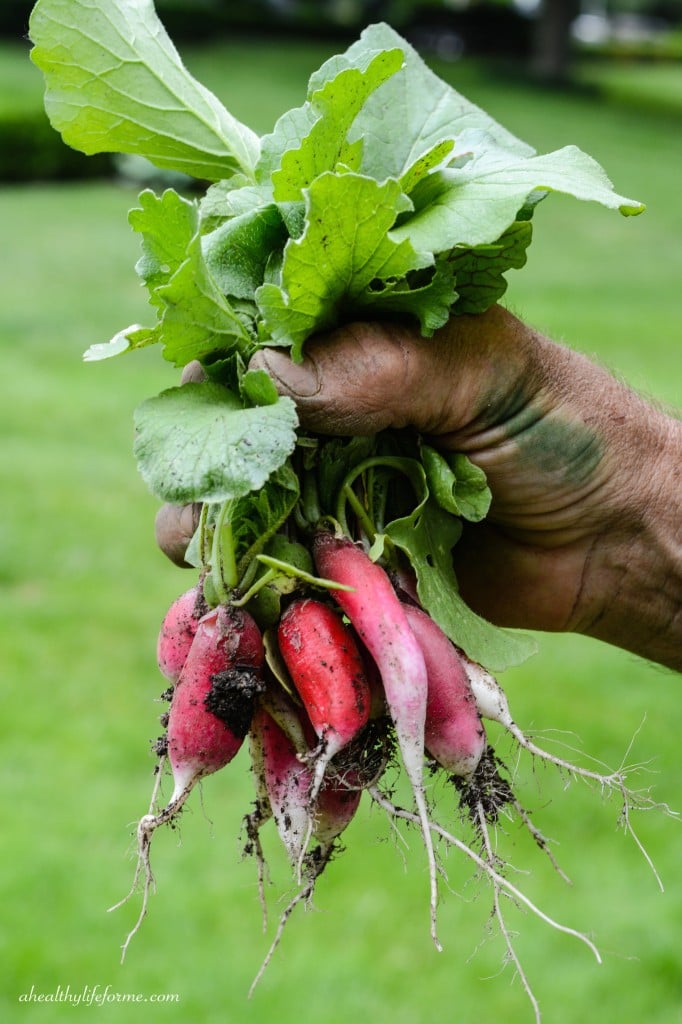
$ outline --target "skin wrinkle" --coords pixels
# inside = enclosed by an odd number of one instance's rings
[[[585,555],[582,569],[572,606],[566,619],[565,630],[571,632],[579,632],[587,634],[595,627],[604,613],[604,609],[597,609],[591,619],[586,621],[580,621],[579,611],[584,602],[587,584],[595,553],[602,539],[602,532],[595,534]]]

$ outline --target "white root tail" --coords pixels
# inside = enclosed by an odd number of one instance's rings
[[[278,947],[287,923],[292,914],[298,905],[303,903],[310,906],[317,881],[331,858],[334,847],[333,843],[314,851],[306,859],[306,867],[308,871],[308,876],[299,889],[286,906],[280,917],[274,937],[267,953],[249,989],[248,997],[251,998],[255,990],[271,961]]]
[[[496,866],[498,859],[492,850],[484,808],[479,806],[477,818],[477,829],[483,840],[484,856],[480,855],[466,843],[456,837],[436,823],[430,822],[431,831],[449,845],[453,846],[470,859],[490,882],[493,893],[494,914],[497,920],[511,960],[514,964],[525,991],[533,1007],[536,1022],[541,1021],[538,1003],[515,951],[501,908],[500,896],[505,895],[518,905],[524,906],[547,925],[582,942],[592,953],[598,963],[602,962],[601,954],[593,941],[585,934],[555,920],[543,911],[501,873]],[[388,814],[390,820],[401,819],[421,827],[421,820],[418,814],[395,805],[375,786],[369,790],[371,798]]]
[[[142,889],[142,903],[139,915],[133,927],[128,934],[122,946],[121,963],[123,963],[130,943],[139,930],[147,913],[149,895],[155,888],[155,882],[151,867],[150,856],[151,842],[153,835],[158,828],[174,819],[182,808],[194,786],[194,780],[173,800],[157,814],[153,813],[159,789],[163,766],[166,759],[165,754],[156,769],[156,777],[149,812],[139,820],[136,831],[137,843],[137,861],[131,889],[120,901],[108,908],[108,912],[113,912],[129,901],[137,890],[141,874],[145,873]]]
[[[508,701],[503,689],[494,677],[477,663],[464,658],[467,672],[480,714],[502,726],[518,744],[534,758],[552,764],[572,779],[581,779],[598,787],[602,793],[619,792],[622,802],[620,822],[625,832],[629,834],[650,868],[659,887],[663,891],[663,884],[652,860],[635,831],[631,819],[632,807],[639,810],[656,809],[677,820],[681,816],[666,804],[654,801],[646,791],[634,791],[627,784],[628,777],[633,771],[641,769],[641,765],[626,765],[625,758],[617,770],[600,771],[575,764],[537,745],[518,725],[512,717]],[[629,756],[633,738],[624,757]],[[526,820],[526,824],[533,832],[533,828]],[[546,845],[541,842],[541,846],[547,852]]]

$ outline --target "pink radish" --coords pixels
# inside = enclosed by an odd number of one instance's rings
[[[316,805],[313,835],[324,849],[328,848],[343,832],[355,815],[361,800],[362,792],[361,788],[349,788],[349,784],[354,780],[350,773],[342,780],[335,777],[326,778],[321,787]]]
[[[448,771],[458,776],[469,777],[474,773],[486,748],[486,738],[464,663],[458,651],[436,623],[422,609],[406,604],[404,610],[409,624],[420,646],[425,661],[428,679],[428,693],[425,728],[425,747],[434,759]]]
[[[157,642],[157,659],[159,668],[163,675],[173,683],[177,682],[192,644],[200,618],[208,611],[208,606],[204,598],[201,584],[197,584],[174,600],[164,618]]]
[[[355,814],[361,798],[359,773],[351,769],[343,773],[343,778],[335,775],[324,779],[317,799],[312,826],[309,830],[310,812],[309,795],[313,772],[302,762],[294,744],[270,713],[260,706],[255,713],[250,734],[250,747],[261,821],[265,821],[271,812],[292,864],[297,866],[305,849],[303,845],[309,831],[325,849],[340,835]],[[312,733],[309,721],[300,721],[299,726],[302,732]],[[267,802],[267,811],[261,806]]]
[[[309,804],[309,794],[312,781],[312,772],[299,758],[295,748],[285,733],[262,707],[256,710],[251,728],[251,753],[256,772],[261,775],[278,832],[292,864],[298,866],[303,856],[310,825]]]
[[[130,895],[134,892],[140,873],[144,867],[145,879],[142,910],[137,922],[124,943],[122,957],[145,916],[149,890],[153,882],[149,858],[151,840],[156,829],[175,818],[197,781],[229,764],[238,752],[251,723],[255,697],[262,685],[260,674],[265,660],[260,631],[251,617],[241,609],[220,606],[206,614],[199,621],[191,647],[173,694],[169,715],[166,750],[173,770],[174,788],[168,804],[160,812],[146,814],[137,825],[138,863]]]
[[[412,787],[428,858],[431,890],[431,932],[436,947],[440,949],[436,928],[437,889],[436,866],[423,781],[424,734],[428,689],[428,677],[422,651],[411,629],[403,606],[397,597],[387,573],[367,556],[364,550],[346,538],[340,538],[323,529],[314,536],[313,554],[318,573],[331,580],[353,587],[353,590],[334,590],[334,599],[348,616],[357,633],[375,660],[381,676],[390,714],[393,720],[404,766]]]
[[[175,690],[169,713],[168,734],[168,752],[175,784],[169,807],[185,797],[199,779],[224,767],[237,753],[249,728],[254,698],[258,688],[258,675],[263,665],[264,656],[260,631],[251,617],[243,610],[220,606],[201,618],[191,649]]]
[[[291,740],[262,707],[255,714],[250,735],[254,772],[256,779],[265,789],[272,814],[291,861],[300,875],[302,861],[305,867],[305,876],[299,889],[282,912],[274,938],[250,989],[251,995],[275,953],[289,918],[298,904],[311,902],[317,881],[331,858],[336,840],[354,816],[361,798],[361,790],[348,789],[348,784],[336,777],[324,779],[319,795],[312,832],[320,844],[304,856],[307,839],[311,831],[309,797],[313,773],[301,761]],[[259,858],[259,889],[263,903],[263,865],[258,830],[269,814],[262,811],[256,824],[251,817],[249,824],[257,828],[250,836]],[[309,721],[301,720],[301,729],[312,732]]]

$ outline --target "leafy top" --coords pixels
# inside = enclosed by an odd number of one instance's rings
[[[143,249],[136,267],[157,317],[154,326],[120,329],[109,344],[93,344],[84,357],[93,362],[154,343],[177,366],[198,358],[210,379],[171,389],[141,404],[136,413],[135,452],[143,478],[162,501],[205,503],[205,527],[218,546],[229,536],[232,556],[212,555],[217,594],[254,575],[252,562],[302,500],[319,491],[310,508],[344,517],[344,501],[354,501],[376,555],[402,552],[414,569],[421,601],[452,639],[477,659],[498,670],[527,656],[529,641],[496,629],[473,614],[458,595],[450,557],[464,518],[482,519],[491,500],[483,475],[462,456],[445,457],[404,437],[355,439],[330,446],[300,433],[294,404],[278,396],[269,378],[246,370],[251,354],[264,345],[284,346],[299,360],[310,335],[354,318],[410,317],[428,337],[454,314],[481,312],[504,294],[507,270],[524,266],[536,204],[554,190],[631,215],[644,206],[616,193],[600,165],[572,145],[541,156],[435,75],[410,45],[386,24],[370,25],[345,52],[327,61],[311,77],[303,105],[285,113],[262,139],[231,115],[219,99],[189,74],[149,0],[38,0],[31,16],[32,59],[45,75],[47,115],[68,144],[85,152],[133,153],[164,169],[182,172],[210,185],[200,198],[144,191],[129,218]],[[391,500],[398,477],[414,493],[411,505]],[[366,505],[357,498],[358,465],[368,467]]]

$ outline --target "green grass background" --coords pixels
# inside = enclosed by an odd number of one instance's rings
[[[105,910],[126,892],[132,878],[131,837],[134,820],[147,809],[154,768],[148,741],[158,733],[156,698],[163,685],[155,665],[155,636],[164,610],[190,579],[165,561],[153,543],[154,502],[137,475],[131,453],[131,413],[137,402],[177,379],[154,350],[99,366],[82,364],[81,351],[131,322],[152,320],[132,269],[139,250],[125,219],[136,192],[108,183],[4,188],[0,195],[3,258],[0,279],[0,457],[4,502],[0,524],[1,766],[5,801],[0,848],[0,1012],[3,1020],[50,1024],[75,1019],[252,1024],[343,1024],[352,1019],[407,1024],[436,1020],[526,1022],[531,1010],[511,967],[502,971],[503,948],[489,924],[490,895],[459,857],[450,855],[440,921],[443,954],[429,942],[425,864],[415,835],[406,852],[377,813],[366,808],[347,832],[347,849],[320,882],[314,912],[295,914],[271,967],[250,1002],[245,996],[272,934],[263,935],[252,863],[240,861],[239,824],[251,798],[246,758],[204,784],[177,831],[157,835],[153,860],[158,886],[146,921],[121,967],[118,949],[138,910],[138,899],[111,915]],[[509,307],[556,338],[588,352],[657,401],[680,406],[680,331],[682,115],[669,101],[641,106],[588,94],[544,94],[473,63],[436,69],[540,151],[575,142],[602,162],[621,192],[647,202],[647,214],[633,220],[553,195],[539,208],[528,266],[510,275]],[[666,885],[663,895],[635,844],[617,829],[619,804],[521,759],[519,791],[574,883],[567,888],[514,825],[499,841],[525,873],[512,876],[549,914],[594,936],[605,959],[600,967],[583,946],[509,906],[519,954],[549,1023],[678,1024],[682,1021],[680,824],[655,812],[633,820]],[[518,722],[568,742],[614,766],[625,756],[648,766],[635,785],[652,786],[656,798],[680,809],[682,701],[679,676],[599,643],[569,636],[541,636],[538,657],[503,677]],[[186,55],[190,66],[238,116],[265,132],[280,111],[301,102],[307,76],[329,52],[323,45],[239,44]],[[31,989],[46,996],[110,985],[112,994],[177,993],[178,1003],[88,1006],[20,1000]],[[266,843],[272,864],[271,917],[287,884],[283,857],[270,833]],[[439,804],[454,823],[453,797],[441,786]],[[38,74],[26,76],[27,88],[41,92]],[[500,752],[514,762],[514,752],[500,739]]]

